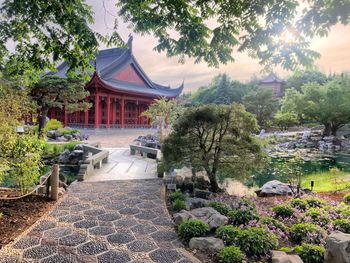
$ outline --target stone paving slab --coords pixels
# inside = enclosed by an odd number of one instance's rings
[[[69,188],[68,194],[62,201],[58,203],[54,210],[35,224],[20,237],[0,251],[0,263],[30,262],[49,263],[91,263],[96,262],[103,263],[152,262],[165,263],[200,262],[184,249],[175,232],[173,224],[165,206],[163,189],[161,179],[152,180],[109,181],[99,182],[85,182],[73,183]]]
[[[113,180],[121,180],[144,179],[152,179],[157,178],[156,170],[157,166],[155,159],[144,158],[138,155],[130,155],[130,148],[104,148],[109,151],[108,163],[104,164],[101,169],[95,169],[94,173],[95,174],[85,179],[85,181],[91,182]]]

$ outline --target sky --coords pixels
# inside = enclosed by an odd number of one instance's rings
[[[142,36],[134,33],[119,17],[118,21],[119,23],[118,32],[126,42],[129,34],[133,34],[133,53],[139,63],[150,78],[155,82],[173,87],[178,87],[184,80],[185,86],[184,92],[190,92],[195,90],[202,86],[209,84],[213,77],[221,73],[227,73],[233,80],[246,81],[255,75],[262,77],[262,68],[257,61],[250,58],[245,53],[232,53],[236,61],[219,67],[218,68],[210,67],[205,63],[195,64],[193,59],[187,59],[184,64],[178,62],[178,58],[174,57],[170,58],[164,53],[159,53],[153,49],[157,44],[156,39],[149,35]],[[311,48],[321,54],[321,58],[316,61],[316,65],[323,73],[350,71],[350,26],[337,25],[333,27],[331,32],[327,38],[321,38],[313,39],[311,43]],[[114,21],[117,16],[116,0],[86,0],[87,4],[91,5],[95,14],[95,23],[91,25],[92,29],[102,34],[112,33],[113,29]],[[276,69],[275,72],[282,78],[287,76],[292,73]],[[102,44],[101,49],[106,48]]]

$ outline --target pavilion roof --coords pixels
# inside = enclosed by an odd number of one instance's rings
[[[177,97],[182,91],[184,86],[183,83],[177,88],[171,90],[170,86],[166,86],[158,84],[152,81],[143,70],[132,53],[132,36],[128,43],[128,48],[114,48],[101,50],[95,55],[96,59],[89,62],[95,69],[95,73],[88,73],[92,76],[96,74],[101,80],[102,86],[104,83],[107,87],[123,92],[134,92],[139,94],[152,95],[159,97]],[[116,74],[126,69],[129,66],[135,73],[140,80],[140,83],[136,83],[119,79],[115,79]],[[57,72],[50,74],[61,77],[66,77],[67,72],[69,67],[67,62],[64,62],[57,67]]]
[[[278,78],[276,74],[272,73],[270,73],[270,74],[261,80],[260,79],[259,84],[263,84],[276,83],[285,83],[285,80]]]

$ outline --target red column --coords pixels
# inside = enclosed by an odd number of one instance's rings
[[[107,123],[107,128],[110,128],[110,104],[111,100],[110,99],[110,95],[108,95],[107,98],[107,120],[106,125]]]
[[[120,118],[120,122],[121,128],[124,128],[124,108],[125,110],[124,103],[124,96],[122,96],[121,99],[121,103]]]
[[[115,126],[116,122],[116,104],[117,100],[118,99],[114,98],[114,102],[112,103],[113,107],[112,105],[112,112],[111,110],[112,116],[112,122]]]
[[[88,109],[84,111],[84,124],[85,128],[89,128],[88,127],[89,122],[88,124],[89,118],[89,110]]]
[[[65,127],[68,126],[68,114],[65,108],[64,111],[64,125]]]
[[[99,95],[97,94],[95,94],[95,115],[94,126],[95,128],[99,128],[100,119],[99,106]]]

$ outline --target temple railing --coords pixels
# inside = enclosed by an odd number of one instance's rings
[[[90,129],[94,129],[95,127],[95,125],[90,123],[91,124],[86,125],[83,123],[68,123],[67,127],[83,129],[85,128]],[[124,128],[131,129],[144,129],[151,128],[151,126],[148,124],[126,124],[125,123]],[[110,129],[120,129],[122,128],[121,124],[110,124]],[[107,129],[107,124],[99,124],[99,127],[97,128],[103,129]],[[155,127],[154,125],[152,126],[154,128]]]

